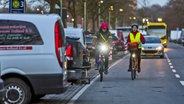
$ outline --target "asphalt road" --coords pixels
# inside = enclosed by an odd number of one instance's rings
[[[184,104],[184,87],[183,83],[184,79],[184,66],[183,68],[184,60],[184,48],[181,46],[171,43],[169,43],[169,45],[167,49],[165,49],[165,54],[166,54],[164,59],[160,59],[159,57],[142,57],[142,65],[141,63],[142,70],[140,74],[138,74],[137,79],[133,81],[132,81],[130,77],[130,73],[127,72],[128,64],[129,57],[127,56],[118,61],[113,64],[108,75],[104,77],[104,81],[102,82],[99,81],[99,78],[96,78],[96,81],[85,89],[83,89],[83,92],[78,93],[76,98],[71,100],[68,104],[72,104],[73,102],[76,104]]]

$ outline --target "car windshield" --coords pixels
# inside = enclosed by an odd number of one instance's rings
[[[146,43],[161,43],[161,40],[157,37],[145,37]]]
[[[166,35],[166,31],[165,27],[159,26],[161,27],[148,27],[148,35],[154,35],[159,37],[160,38],[164,37]]]
[[[86,43],[92,43],[93,39],[93,37],[86,37]]]

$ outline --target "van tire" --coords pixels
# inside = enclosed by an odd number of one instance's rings
[[[13,104],[29,104],[31,100],[31,96],[32,94],[29,86],[22,80],[18,78],[7,78],[9,79],[5,79],[4,84],[5,87],[7,91],[6,94],[6,99],[5,103],[6,101],[8,104],[12,103],[11,104],[15,103]],[[11,96],[7,96],[11,93],[12,94]],[[13,98],[10,98],[11,97]]]

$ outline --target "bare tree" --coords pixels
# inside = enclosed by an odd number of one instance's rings
[[[169,29],[176,29],[177,27],[182,28],[184,27],[184,18],[183,20],[184,16],[184,9],[183,4],[184,6],[184,1],[182,0],[170,0],[168,4],[165,8],[166,8],[165,11],[165,17],[167,24],[168,22]]]

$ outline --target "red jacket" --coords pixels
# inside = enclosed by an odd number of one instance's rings
[[[139,38],[141,38],[141,42],[144,43],[145,43],[145,39],[143,35],[141,33],[141,37]],[[134,39],[135,37],[138,32],[139,31],[135,32],[130,32],[134,35]],[[127,38],[127,43],[130,42],[130,33]]]

